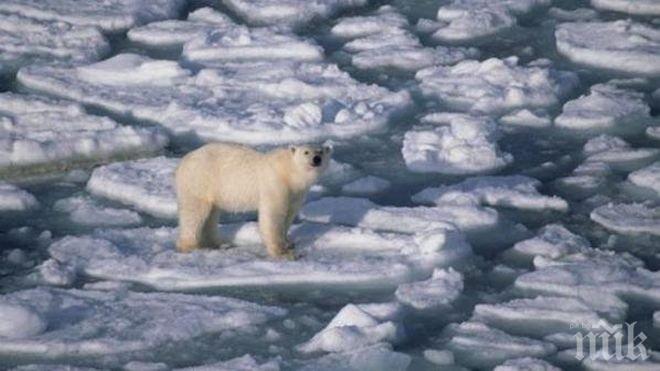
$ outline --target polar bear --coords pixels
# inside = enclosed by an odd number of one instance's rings
[[[183,157],[176,171],[175,176],[179,215],[179,235],[176,248],[181,252],[187,252],[202,247],[219,247],[222,242],[218,232],[218,217],[221,212],[233,213],[238,212],[258,211],[259,229],[262,240],[270,256],[293,259],[293,245],[288,241],[287,232],[304,200],[309,189],[328,166],[332,150],[330,146],[301,145],[275,149],[264,154],[242,145],[226,144],[207,144]]]

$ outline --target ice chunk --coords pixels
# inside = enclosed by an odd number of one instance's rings
[[[478,57],[478,50],[471,48],[456,48],[441,46],[434,48],[423,47],[417,38],[408,29],[409,25],[407,19],[396,11],[391,5],[381,6],[373,15],[342,18],[331,30],[331,34],[348,42],[344,45],[343,50],[350,54],[353,65],[361,69],[384,69],[391,68],[406,71],[414,71],[437,64],[453,64],[464,59]]]
[[[226,287],[267,287],[271,288],[295,286],[320,288],[349,286],[353,289],[388,288],[393,290],[398,284],[423,277],[431,272],[433,268],[459,264],[471,256],[471,248],[456,230],[434,230],[414,236],[391,233],[380,233],[363,229],[314,224],[304,224],[293,227],[290,234],[301,257],[298,261],[280,261],[268,259],[259,237],[257,223],[251,222],[246,224],[221,226],[220,235],[236,248],[215,250],[201,250],[191,254],[180,254],[175,251],[176,230],[172,228],[143,228],[124,230],[95,230],[91,235],[66,237],[51,245],[49,251],[53,259],[61,264],[63,269],[102,279],[135,282],[161,290],[174,291],[199,290]]]
[[[90,115],[77,103],[45,98],[29,95],[22,95],[11,93],[1,93],[0,98],[0,173],[20,173],[52,170],[62,165],[94,161],[105,161],[118,157],[127,157],[153,153],[162,149],[167,143],[167,139],[163,133],[153,128],[146,128],[121,126],[109,118]]]
[[[3,301],[0,301],[0,339],[20,339],[29,338],[43,333],[46,329],[48,325],[46,320],[36,312],[28,305],[21,305]]]
[[[586,252],[591,248],[589,241],[581,236],[574,234],[561,225],[557,224],[552,224],[543,227],[536,237],[518,242],[509,250],[504,253],[506,257],[515,261],[523,261],[531,264],[533,260],[536,256],[541,256],[550,259],[557,259],[567,255]]]
[[[550,67],[533,65],[519,66],[517,57],[509,57],[504,59],[491,58],[481,62],[472,60],[463,61],[448,67],[443,66],[431,67],[417,72],[416,78],[420,83],[420,89],[425,96],[439,101],[452,110],[477,112],[488,114],[502,114],[518,109],[550,108],[558,105],[577,83],[577,77],[573,72],[560,71]]]
[[[174,185],[174,172],[180,160],[163,157],[156,158],[114,163],[96,168],[93,172],[87,184],[87,190],[92,194],[124,203],[144,212],[160,217],[173,219],[177,217],[177,210],[176,195]]]
[[[224,64],[221,69],[206,69],[191,77],[185,77],[186,71],[171,61],[160,61],[128,54],[121,54],[95,65],[91,65],[79,70],[75,69],[48,67],[31,67],[21,69],[17,75],[22,84],[36,91],[68,98],[104,109],[132,120],[143,120],[164,125],[178,140],[198,143],[202,141],[230,141],[251,144],[274,144],[319,141],[330,138],[346,138],[384,129],[393,116],[411,104],[410,95],[404,91],[393,93],[381,87],[359,83],[333,65],[323,64],[300,64],[289,61],[278,63],[265,62]],[[299,118],[301,107],[313,106],[322,113],[321,117],[315,116],[315,120],[285,119]],[[137,83],[128,82],[137,75]]]
[[[592,308],[578,298],[561,297],[539,296],[533,299],[515,299],[507,302],[495,304],[476,304],[472,319],[506,331],[513,334],[539,338],[558,333],[576,333],[586,328],[592,331],[603,331],[613,325],[603,318]],[[617,321],[622,321],[626,318],[616,318]]]
[[[96,61],[110,52],[110,46],[99,30],[93,27],[81,26],[76,26],[63,22],[38,21],[16,15],[0,13],[0,65],[5,65],[0,70],[3,74],[17,71],[20,67],[33,63],[51,63],[55,62],[70,63],[80,63]]]
[[[654,127],[651,127],[647,128],[646,132],[647,136],[653,139],[660,140],[660,127],[656,127],[658,126]]]
[[[274,359],[268,361],[261,364],[250,355],[246,353],[246,355],[228,360],[206,365],[174,369],[177,371],[280,371],[280,366],[278,360]]]
[[[660,31],[640,23],[629,20],[620,20],[611,22],[580,22],[559,24],[555,32],[557,51],[575,63],[583,64],[607,70],[639,75],[656,76],[660,75]]]
[[[591,0],[592,6],[598,9],[616,11],[626,13],[633,15],[646,16],[660,16],[660,4],[654,0]]]
[[[514,336],[479,322],[470,321],[459,324],[450,324],[444,331],[450,339],[446,347],[453,352],[459,363],[472,368],[488,368],[493,367],[511,358],[528,357],[537,357],[542,358],[556,353],[556,347],[550,343],[523,337]]]
[[[102,206],[88,197],[80,196],[58,200],[53,206],[54,210],[68,213],[71,221],[79,225],[92,226],[128,226],[140,224],[143,220],[138,213],[128,210]]]
[[[134,0],[93,0],[81,2],[76,0],[53,0],[49,1],[35,0],[5,0],[0,3],[0,12],[19,14],[25,17],[41,20],[67,22],[75,25],[94,26],[105,32],[121,32],[137,25],[170,18],[176,18],[182,9],[185,2],[181,0],[156,0],[145,2]]]
[[[513,176],[487,176],[470,178],[460,183],[448,186],[443,186],[435,188],[427,188],[413,196],[412,200],[417,203],[442,205],[443,204],[457,204],[484,205],[525,210],[550,210],[565,211],[569,208],[567,202],[556,196],[546,196],[539,193],[537,189],[542,183],[533,178],[519,175]]]
[[[400,306],[395,303],[387,303],[383,304],[363,304],[357,305],[349,304],[340,310],[330,323],[310,340],[297,346],[297,350],[305,353],[322,352],[343,352],[361,348],[385,342],[394,343],[401,341],[403,336],[403,329],[400,322],[401,312]]]
[[[434,364],[439,365],[453,365],[455,361],[454,356],[452,352],[447,350],[443,350],[427,349],[423,353],[425,359]]]
[[[656,370],[660,367],[660,363],[651,351],[647,348],[647,356],[653,357],[649,359],[642,359],[640,356],[639,350],[633,351],[636,353],[629,353],[629,356],[617,359],[617,357],[613,357],[613,352],[603,348],[596,353],[585,358],[582,363],[582,367],[587,370],[606,371],[626,371],[630,370],[641,371],[652,371]],[[622,349],[634,349],[635,345],[625,343],[621,345]],[[638,356],[633,360],[628,357]]]
[[[297,27],[303,26],[307,23],[316,18],[327,18],[337,13],[342,10],[366,5],[368,0],[258,0],[223,0],[224,4],[248,23],[252,25],[287,25]]]
[[[4,306],[10,305],[30,308],[40,318],[47,323],[57,324],[48,327],[38,328],[19,339],[0,337],[0,354],[5,358],[19,353],[24,358],[42,361],[63,358],[89,363],[92,359],[110,355],[133,354],[147,360],[152,350],[167,344],[188,341],[200,336],[228,330],[240,331],[241,327],[260,324],[287,314],[284,309],[259,305],[239,300],[217,296],[124,292],[110,292],[54,289],[42,287],[8,294],[0,298]]]
[[[561,369],[543,360],[535,358],[526,357],[522,358],[511,359],[506,361],[502,364],[496,367],[495,367],[494,371],[560,371]]]
[[[541,111],[535,112],[525,109],[514,111],[500,118],[499,122],[506,125],[521,127],[540,128],[548,127],[552,125],[552,119],[545,113]]]
[[[527,0],[521,1],[499,0],[492,1],[486,0],[453,0],[449,4],[441,6],[437,13],[437,22],[432,38],[442,42],[459,43],[475,42],[508,29],[516,25],[516,17],[530,12],[537,8],[548,6],[551,2],[547,0]]]
[[[433,129],[418,128],[406,132],[403,142],[402,153],[407,166],[411,170],[417,172],[437,172],[447,174],[469,174],[493,172],[506,166],[512,162],[513,158],[510,154],[501,152],[496,142],[499,137],[499,133],[495,122],[484,116],[479,117],[460,114],[441,113],[428,115],[423,118],[423,122],[439,125]]]
[[[391,347],[387,344],[378,344],[376,345],[347,351],[338,353],[332,353],[317,359],[306,362],[303,366],[298,369],[301,371],[335,371],[339,369],[349,371],[402,371],[407,370],[412,360],[410,356],[406,354],[392,351]]]
[[[28,192],[13,185],[5,182],[0,182],[0,212],[15,211],[24,211],[36,208],[40,205],[34,196]]]
[[[632,148],[630,144],[620,138],[604,134],[590,140],[584,145],[583,152],[587,158],[587,162],[601,162],[606,164],[613,169],[619,171],[632,171],[653,163],[656,159],[660,157],[660,149],[656,148]]]
[[[342,192],[349,195],[369,195],[374,194],[381,193],[387,190],[391,186],[391,182],[387,180],[377,177],[369,175],[370,176],[363,177],[356,180],[343,186],[342,188]]]
[[[640,187],[649,189],[655,191],[658,196],[660,196],[660,160],[648,166],[633,172],[628,175],[628,180],[635,185]]]
[[[589,21],[598,19],[598,12],[593,9],[589,8],[579,8],[571,10],[566,10],[561,8],[553,7],[548,10],[548,14],[553,17],[561,21]]]
[[[562,112],[555,120],[555,125],[560,128],[569,129],[577,133],[596,134],[608,133],[622,135],[629,134],[640,134],[651,122],[650,109],[644,100],[644,95],[641,93],[617,87],[611,84],[598,84],[591,87],[590,94],[582,96],[565,104]]]
[[[574,169],[571,175],[558,179],[554,182],[557,189],[567,197],[574,199],[582,199],[593,195],[603,190],[607,184],[607,180],[612,174],[611,167],[606,163],[598,161],[591,161],[587,160]]]
[[[592,220],[606,228],[617,233],[634,235],[645,234],[660,236],[660,207],[647,206],[643,204],[636,203],[628,204],[615,204],[611,203],[599,207],[592,211],[590,215]]]
[[[134,42],[154,48],[159,47],[181,47],[186,42],[196,37],[197,35],[209,32],[213,30],[229,30],[236,27],[235,23],[226,15],[208,7],[205,7],[194,11],[189,14],[187,20],[168,20],[157,22],[153,22],[143,26],[134,28],[128,31],[127,35],[128,39]]]
[[[448,305],[458,298],[463,290],[463,275],[450,268],[448,269],[436,269],[428,280],[418,282],[402,284],[398,287],[395,293],[397,298],[401,303],[406,304],[418,310],[427,310]]]

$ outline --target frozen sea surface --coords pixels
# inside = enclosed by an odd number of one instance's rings
[[[329,370],[660,370],[660,118],[660,2],[653,0],[310,0],[0,0],[0,370]],[[297,260],[285,261],[270,259],[260,242],[256,213],[222,214],[217,227],[224,245],[187,254],[176,253],[177,205],[173,174],[182,156],[206,142],[238,142],[265,151],[280,145],[308,142],[332,144],[334,159],[308,196],[289,233]],[[609,335],[614,340],[620,327],[624,349],[644,350],[647,357],[617,359],[599,342],[585,360],[578,357],[579,339]],[[633,335],[625,334],[626,324],[635,324]]]

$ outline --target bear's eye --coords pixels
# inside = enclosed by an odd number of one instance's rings
[[[306,150],[305,152],[304,150],[304,155],[309,155],[310,152]]]

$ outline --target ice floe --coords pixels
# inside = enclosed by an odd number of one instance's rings
[[[463,114],[439,113],[428,115],[422,118],[422,123],[434,125],[414,128],[406,133],[403,140],[402,154],[407,167],[411,170],[417,172],[435,172],[447,174],[470,174],[494,172],[513,162],[513,155],[500,151],[497,142],[500,135],[496,123],[490,118],[483,116],[472,116]]]
[[[598,13],[596,10],[589,8],[579,8],[571,10],[568,10],[556,7],[553,7],[548,10],[548,14],[553,17],[561,21],[587,21],[594,20],[598,18]]]
[[[176,228],[142,228],[122,230],[97,230],[86,236],[68,236],[52,244],[49,249],[52,258],[39,269],[46,282],[66,283],[71,274],[81,274],[102,279],[135,282],[161,290],[174,291],[201,290],[234,286],[255,287],[301,286],[319,288],[348,285],[352,288],[395,288],[398,284],[429,275],[434,268],[460,264],[470,257],[472,251],[459,231],[447,229],[431,230],[414,235],[376,232],[370,230],[318,224],[305,224],[293,226],[290,234],[301,258],[294,262],[269,260],[259,238],[257,222],[250,223],[222,225],[220,235],[235,248],[214,250],[201,250],[191,254],[180,254],[175,251]]]
[[[498,365],[511,358],[530,357],[542,358],[556,353],[557,349],[552,343],[524,337],[514,336],[505,332],[476,321],[471,321],[458,324],[451,324],[443,331],[449,339],[445,347],[453,352],[456,358],[461,360],[460,363],[466,366],[474,368],[489,368]]]
[[[506,361],[502,364],[494,368],[494,371],[560,371],[561,369],[541,359],[534,358],[528,357],[523,358],[519,358],[511,359]]]
[[[588,134],[599,134],[606,133],[618,135],[637,134],[642,133],[651,122],[650,109],[644,100],[644,95],[641,93],[617,87],[611,84],[599,84],[591,87],[590,93],[568,102],[564,105],[562,113],[555,120],[555,125],[560,128],[569,129],[573,132],[580,132]]]
[[[133,359],[148,358],[155,348],[171,343],[189,341],[201,335],[219,333],[226,330],[235,330],[239,335],[242,327],[260,324],[285,315],[286,310],[218,296],[209,296],[153,293],[88,291],[47,288],[38,288],[12,293],[0,297],[2,304],[0,311],[11,316],[0,316],[1,323],[12,321],[20,336],[0,337],[0,353],[5,357],[19,355],[24,359],[40,361],[66,358],[80,362],[92,363],[96,357],[132,355]],[[33,317],[37,320],[24,321]]]
[[[14,185],[4,182],[0,182],[0,212],[15,211],[24,211],[36,208],[39,204],[36,198],[28,192]]]
[[[326,18],[331,16],[342,10],[363,6],[367,4],[367,0],[287,0],[283,1],[279,0],[222,0],[223,4],[248,23],[252,25],[271,25],[300,27],[317,18]]]
[[[399,343],[404,337],[403,328],[401,323],[402,309],[398,303],[384,303],[382,304],[349,304],[340,310],[328,325],[308,341],[297,346],[297,350],[304,353],[323,352],[343,352],[366,347],[380,343]]]
[[[449,305],[459,297],[463,290],[463,275],[450,268],[446,269],[436,269],[428,280],[410,283],[401,284],[397,289],[395,293],[398,300],[402,303],[419,310],[427,310]]]
[[[530,265],[536,256],[540,256],[554,260],[567,255],[586,252],[591,248],[590,243],[584,238],[571,232],[564,227],[558,224],[552,224],[543,227],[535,237],[517,243],[510,249],[504,253],[505,257],[511,261],[516,262],[522,262]]]
[[[90,115],[77,103],[28,95],[22,95],[11,93],[1,93],[0,98],[0,173],[18,173],[53,170],[59,166],[75,164],[80,162],[103,161],[119,157],[127,157],[158,152],[167,144],[167,138],[161,131],[154,128],[146,128],[122,126],[109,118]]]
[[[351,350],[343,352],[332,353],[322,357],[305,362],[298,370],[303,371],[334,371],[338,369],[350,371],[405,371],[411,363],[412,359],[408,354],[392,351],[391,345],[381,343],[375,345]]]
[[[12,13],[39,20],[67,22],[74,25],[93,26],[100,28],[103,32],[120,32],[141,24],[171,18],[176,18],[184,5],[184,0],[157,0],[146,2],[135,0],[93,0],[82,2],[75,0],[53,0],[49,1],[33,0],[5,0],[0,5],[0,12]]]
[[[552,119],[545,113],[541,110],[533,111],[526,109],[520,109],[503,116],[499,120],[500,123],[513,127],[545,128],[552,125]]]
[[[67,213],[71,221],[79,225],[90,226],[131,226],[140,224],[142,220],[141,216],[137,213],[131,210],[108,207],[104,207],[88,197],[80,196],[58,200],[53,206],[54,210]]]
[[[20,339],[32,337],[43,333],[47,327],[46,321],[38,314],[28,306],[23,306],[0,301],[0,337],[8,339]]]
[[[385,179],[369,175],[355,180],[349,183],[344,185],[341,189],[343,194],[354,195],[369,195],[374,194],[381,193],[385,191],[390,188],[391,182]]]
[[[0,67],[0,74],[5,74],[17,71],[20,67],[33,63],[82,63],[96,61],[110,52],[110,45],[98,29],[86,26],[76,26],[63,22],[38,21],[20,16],[0,12]]]
[[[546,196],[538,192],[537,188],[541,186],[541,182],[533,178],[520,175],[513,176],[490,176],[469,178],[457,184],[446,186],[428,188],[414,195],[412,199],[415,203],[430,204],[457,204],[480,205],[538,211],[549,210],[568,211],[568,203],[557,196]]]
[[[226,15],[208,7],[205,7],[194,11],[189,14],[186,20],[166,20],[158,22],[154,22],[138,27],[130,29],[127,34],[128,39],[139,44],[154,48],[165,47],[181,47],[186,42],[194,38],[199,35],[216,30],[229,30],[235,28],[236,24]]]
[[[475,58],[479,56],[478,50],[471,48],[467,48],[439,46],[434,48],[423,47],[419,40],[408,30],[409,26],[407,19],[396,11],[392,6],[387,5],[381,7],[372,15],[342,18],[331,30],[331,34],[345,42],[343,50],[350,55],[352,64],[359,69],[395,69],[403,71],[415,71],[438,64],[452,64],[468,58]]]
[[[443,42],[454,43],[468,43],[477,42],[511,28],[517,24],[517,17],[526,14],[539,8],[548,6],[551,2],[547,0],[528,0],[520,1],[498,0],[494,1],[484,0],[454,0],[440,7],[437,12],[436,21],[426,20],[422,23],[423,29],[429,33],[433,39]]]
[[[592,7],[603,10],[608,10],[643,16],[656,16],[660,15],[660,5],[657,1],[651,0],[591,0]]]
[[[573,62],[607,70],[639,75],[660,76],[660,31],[643,24],[628,20],[619,20],[610,22],[587,22],[565,23],[558,25],[555,32],[557,51]]]
[[[546,66],[542,63],[523,66],[519,64],[518,57],[513,56],[503,59],[491,58],[484,61],[466,60],[451,66],[436,66],[418,71],[415,78],[419,81],[422,93],[429,98],[437,100],[452,110],[501,115],[517,109],[551,108],[560,104],[562,99],[577,85],[577,76],[572,72],[562,71]]]
[[[660,149],[656,148],[632,148],[629,143],[618,137],[603,134],[590,140],[584,145],[583,152],[587,159],[585,162],[601,162],[606,164],[614,170],[624,172],[636,170],[652,163],[660,156]]]
[[[655,192],[657,196],[660,196],[660,161],[638,170],[633,172],[628,175],[628,181],[637,186],[643,188],[651,190]]]
[[[280,371],[280,365],[278,359],[272,359],[260,364],[256,359],[249,354],[246,355],[228,360],[206,365],[202,365],[175,369],[175,371]],[[147,370],[137,369],[134,371],[160,371],[158,370]],[[167,365],[164,365],[166,369],[168,369]],[[132,370],[125,370],[128,371],[132,371]]]
[[[557,179],[554,183],[555,188],[567,198],[576,199],[582,199],[593,195],[605,189],[608,179],[613,173],[611,168],[607,163],[599,161],[591,161],[587,160],[574,169],[572,173],[568,176]]]
[[[634,235],[643,234],[648,234],[660,236],[660,207],[649,206],[638,203],[627,204],[619,203],[611,203],[599,207],[592,211],[590,215],[592,220],[606,228],[617,233]]]
[[[204,69],[194,76],[188,76],[189,72],[172,61],[158,60],[132,54],[121,54],[99,63],[75,69],[47,67],[22,68],[17,77],[22,84],[31,89],[98,107],[128,118],[158,123],[165,127],[178,139],[184,141],[215,140],[241,142],[248,144],[274,144],[316,141],[331,138],[346,138],[384,129],[393,115],[407,108],[411,102],[408,92],[393,93],[381,87],[359,83],[333,65],[325,64],[298,64],[288,61],[279,64],[270,62],[224,64],[222,69]]]

